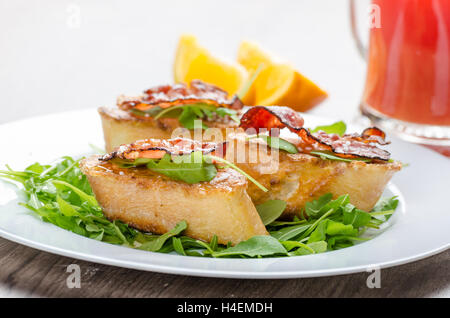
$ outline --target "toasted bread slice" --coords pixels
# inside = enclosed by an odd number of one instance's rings
[[[173,138],[172,134],[175,129],[181,127],[177,119],[173,118],[163,118],[156,120],[152,118],[141,118],[130,115],[128,112],[117,108],[100,107],[98,111],[101,117],[105,143],[105,148],[107,152],[111,152],[115,148],[123,144],[128,144],[138,140],[150,138],[159,139],[168,139]],[[202,121],[205,125],[211,128],[219,128],[223,137],[225,133],[226,128],[235,128],[239,125],[232,120],[225,118],[217,118],[213,121]],[[195,134],[191,132],[191,138],[195,138]],[[201,130],[198,136],[202,136]]]
[[[126,144],[149,137],[160,139],[170,139],[173,130],[179,126],[178,120],[171,118],[166,118],[158,120],[150,119],[142,119],[131,115],[127,112],[117,108],[112,108],[100,107],[98,111],[101,117],[105,143],[106,152],[111,152],[116,147],[122,144]]]
[[[346,162],[322,159],[311,155],[301,153],[295,154],[290,154],[284,151],[279,151],[277,156],[272,154],[270,150],[263,155],[254,147],[249,147],[248,142],[245,148],[248,155],[246,160],[234,160],[237,166],[249,174],[270,191],[264,192],[250,182],[247,192],[255,204],[260,204],[271,199],[279,199],[287,202],[287,207],[283,215],[288,216],[299,215],[307,202],[314,200],[327,193],[332,193],[335,198],[344,194],[349,194],[350,202],[358,208],[369,212],[379,199],[392,176],[401,169],[401,164],[397,162],[373,163],[368,163],[361,161]],[[247,160],[250,158],[257,158],[257,160]],[[258,155],[250,153],[258,151]],[[232,152],[234,148],[228,147]]]
[[[109,162],[100,161],[98,155],[82,160],[80,166],[83,172],[87,177],[97,200],[102,208],[106,217],[112,220],[120,220],[138,229],[158,234],[165,233],[171,229],[179,222],[184,220],[188,223],[188,227],[184,234],[191,237],[205,241],[210,241],[214,234],[218,236],[219,243],[224,244],[228,242],[236,244],[253,236],[268,234],[257,212],[246,191],[247,187],[247,182],[245,178],[232,169],[220,169],[213,181],[190,184],[174,180],[144,168],[120,168]]]

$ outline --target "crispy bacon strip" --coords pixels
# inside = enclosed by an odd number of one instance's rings
[[[120,96],[117,102],[119,108],[127,111],[132,109],[136,109],[141,111],[145,111],[155,107],[166,108],[181,105],[200,103],[204,103],[216,106],[229,108],[237,110],[242,109],[244,105],[240,99],[235,96],[229,100],[227,92],[213,85],[205,83],[199,80],[192,80],[188,88],[187,84],[164,85],[151,88],[145,91],[143,95],[139,97],[128,97]]]
[[[117,150],[103,156],[100,160],[107,161],[115,158],[133,160],[140,158],[161,159],[165,154],[176,155],[187,155],[197,151],[202,151],[203,154],[214,154],[222,157],[225,152],[226,143],[221,144],[209,142],[201,142],[184,138],[176,138],[174,139],[161,140],[159,139],[150,139],[140,140],[128,145],[121,145]]]
[[[260,106],[256,106],[249,109],[244,115],[241,119],[240,127],[244,129],[253,128],[258,130],[262,128],[270,129],[273,128],[277,128],[281,129],[286,127],[290,127],[296,131],[297,130],[301,129],[304,123],[304,119],[296,112],[291,109],[292,108],[277,106],[268,106],[264,107]]]
[[[306,149],[331,151],[338,156],[346,158],[354,158],[356,157],[389,161],[390,153],[382,149],[375,147],[374,142],[383,145],[387,144],[384,132],[375,127],[365,129],[361,135],[353,134],[348,134],[341,136],[334,134],[328,134],[322,131],[312,133],[307,129],[303,127],[304,121],[302,117],[296,112],[288,107],[272,106],[269,107],[257,106],[250,109],[242,116],[240,127],[244,129],[254,128],[258,130],[262,128],[270,130],[275,127],[279,129],[286,128],[295,133],[301,138],[302,142],[301,148]]]

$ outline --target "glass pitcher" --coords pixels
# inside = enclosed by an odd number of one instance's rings
[[[369,118],[374,124],[394,133],[407,140],[432,146],[450,147],[450,0],[372,0],[368,7],[370,27],[368,49],[364,47],[358,35],[356,13],[356,4],[361,5],[360,1],[350,0],[352,29],[358,48],[367,61],[367,70],[365,87],[360,106],[361,113]]]

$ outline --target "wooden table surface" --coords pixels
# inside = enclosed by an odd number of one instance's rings
[[[381,270],[381,288],[369,289],[366,282],[370,273],[363,273],[331,277],[279,280],[258,280],[224,279],[192,277],[138,271],[81,261],[59,256],[29,248],[0,238],[0,297],[169,297],[328,297],[450,297],[450,250],[417,262]],[[69,275],[66,271],[69,264],[79,264],[81,271],[81,288],[68,288],[66,282]]]

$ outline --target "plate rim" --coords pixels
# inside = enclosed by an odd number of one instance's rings
[[[125,268],[144,271],[187,276],[222,278],[257,279],[279,279],[302,278],[321,277],[345,275],[355,273],[367,272],[369,267],[362,265],[349,267],[320,270],[284,271],[259,272],[237,271],[227,271],[211,269],[207,271],[200,269],[183,268],[179,267],[150,264],[145,264],[132,261],[126,261],[112,258],[100,257],[93,254],[89,254],[68,250],[42,243],[38,243],[28,239],[25,239],[0,228],[0,237],[19,244],[45,252],[62,256],[100,264]],[[429,251],[412,256],[394,260],[389,262],[371,264],[371,268],[377,268],[384,269],[417,261],[443,252],[450,248],[450,242],[442,246]],[[183,258],[186,256],[165,254],[166,257]],[[226,261],[241,262],[241,259],[226,259]],[[162,253],[142,251],[143,253],[158,254]],[[126,248],[121,246],[115,247]],[[99,242],[105,244],[109,243]]]

